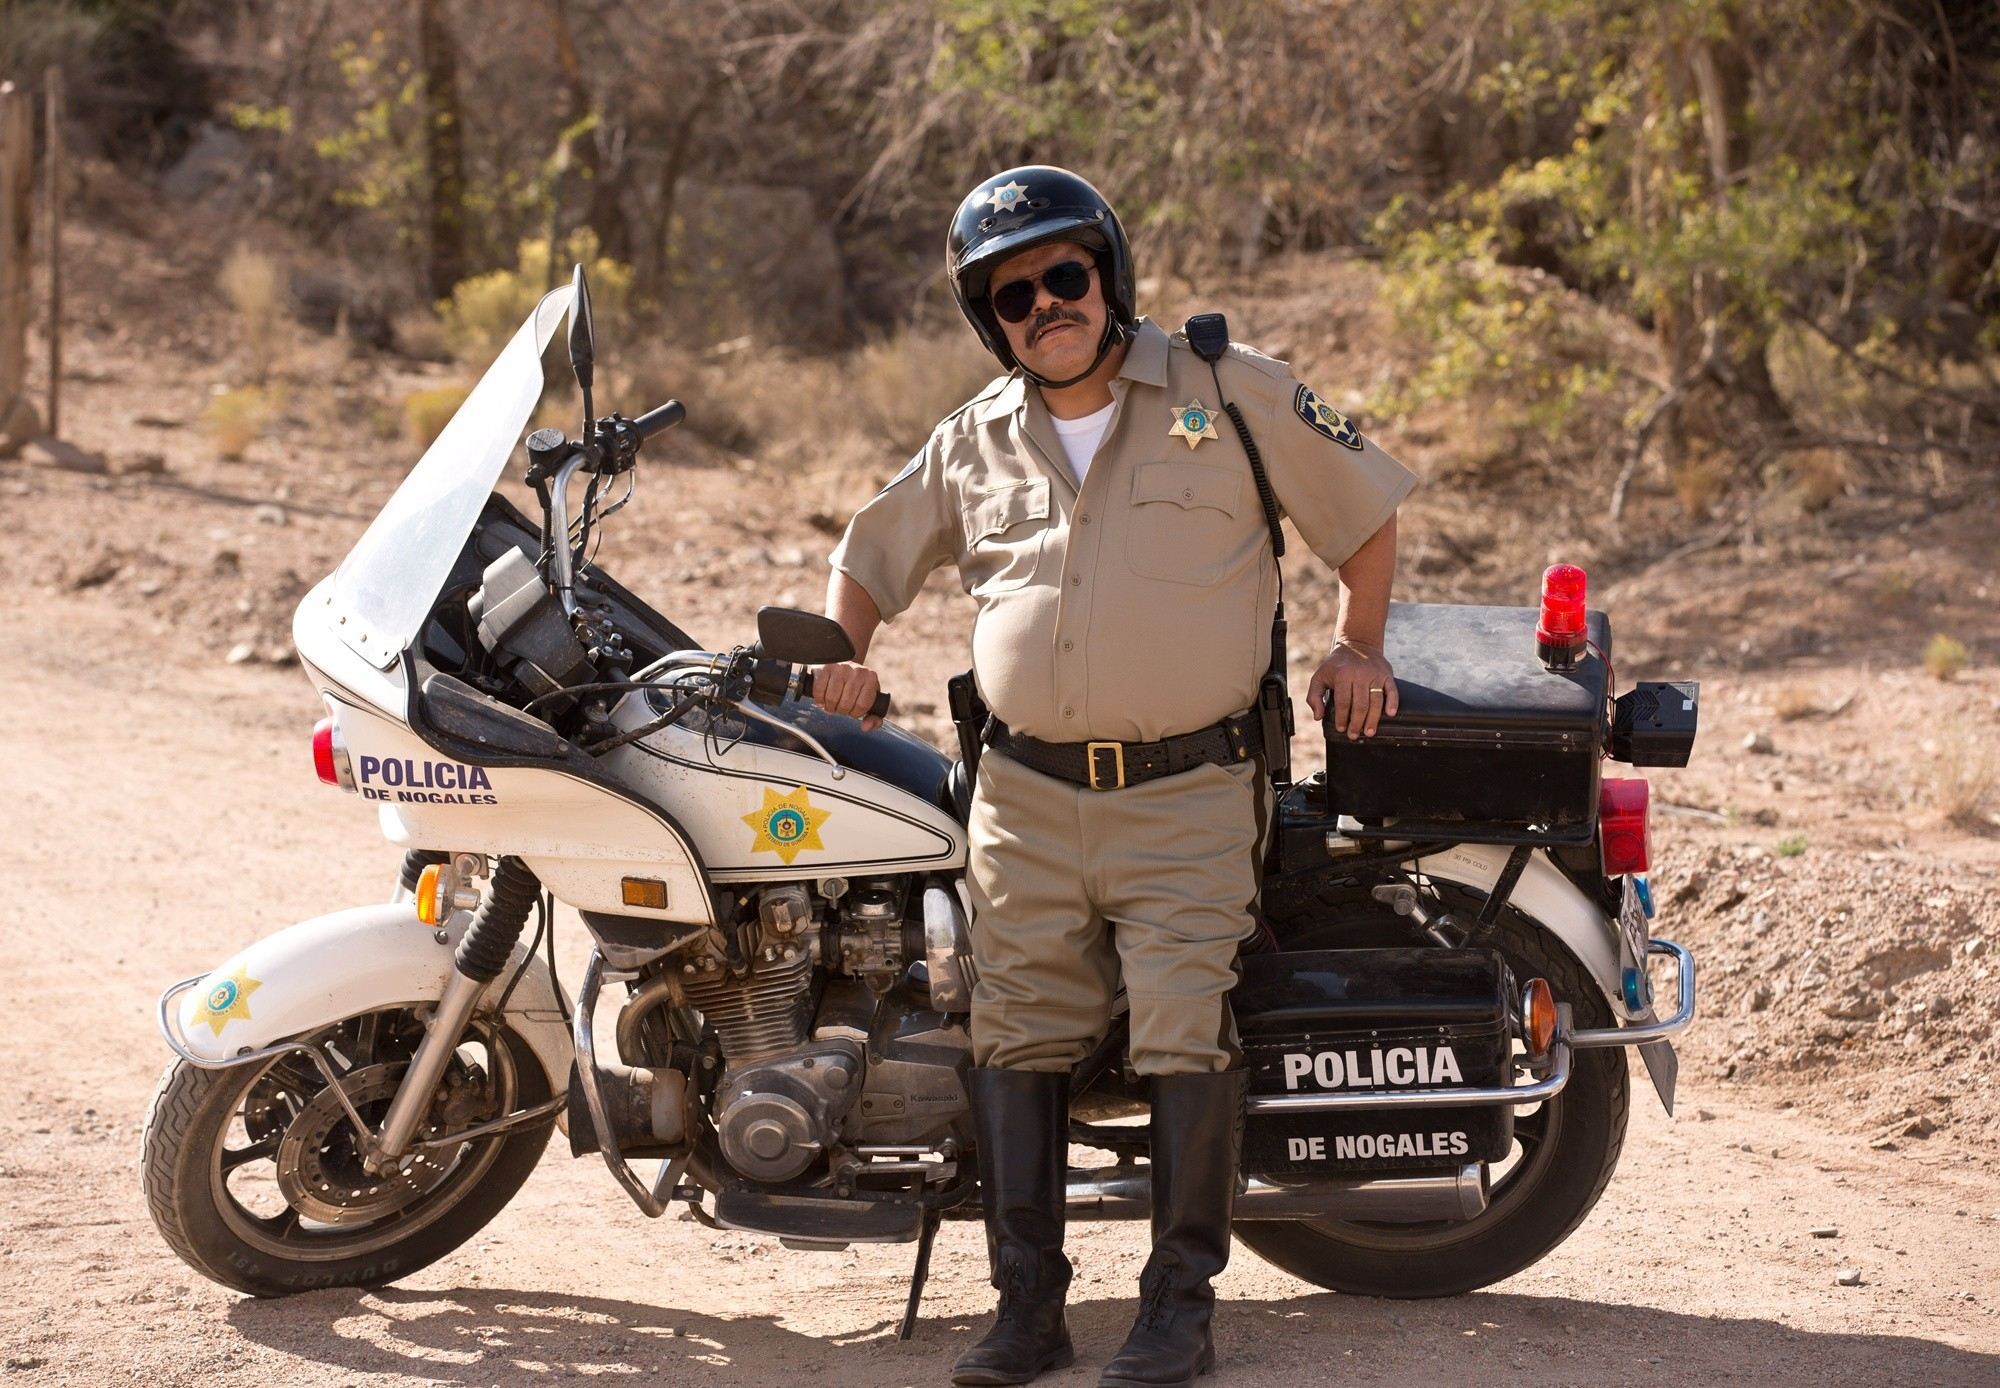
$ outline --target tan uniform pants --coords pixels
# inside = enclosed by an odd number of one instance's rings
[[[1255,928],[1250,910],[1258,885],[1257,845],[1269,816],[1268,783],[1256,764],[1210,765],[1105,793],[1040,774],[990,749],[980,759],[969,825],[973,952],[980,976],[972,1001],[972,1039],[976,1065],[1044,1071],[1068,1070],[1105,1034],[1121,970],[1129,1002],[1131,1059],[1139,1074],[1207,1073],[1232,1068],[1241,1060],[1227,994],[1236,982],[1237,947]]]

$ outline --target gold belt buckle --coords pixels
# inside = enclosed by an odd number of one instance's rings
[[[1094,791],[1114,790],[1125,787],[1125,770],[1122,743],[1115,741],[1094,741],[1086,743],[1087,770],[1089,778],[1088,785]],[[1109,784],[1102,783],[1099,775],[1100,753],[1110,752],[1116,779]]]

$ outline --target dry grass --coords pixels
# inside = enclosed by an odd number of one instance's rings
[[[1823,510],[1846,491],[1851,479],[1851,469],[1846,456],[1834,449],[1811,449],[1793,453],[1787,458],[1784,469],[1787,495],[1800,511],[1809,514]]]
[[[1913,788],[1917,802],[1944,823],[1959,828],[1984,829],[1992,826],[1996,783],[2000,778],[2000,758],[1991,739],[1963,715],[1945,724],[1935,738],[1925,740],[1920,746],[1925,759],[1918,766]]]
[[[226,459],[239,459],[262,434],[283,403],[283,392],[277,388],[254,385],[234,388],[218,388],[204,410],[203,419],[214,438],[219,455]]]
[[[1706,520],[1728,489],[1729,471],[1725,464],[1715,457],[1703,455],[1689,458],[1671,470],[1670,481],[1675,495],[1683,511],[1691,520]]]
[[[218,286],[237,316],[242,352],[257,382],[263,383],[272,372],[279,347],[279,330],[289,317],[289,298],[283,271],[272,258],[239,243],[230,253],[219,275]]]
[[[469,388],[462,385],[449,385],[414,391],[405,397],[402,408],[404,436],[411,445],[420,450],[428,447],[438,436],[469,394]]]
[[[1941,681],[1950,681],[1966,668],[1970,661],[1969,649],[1963,643],[1947,635],[1940,633],[1934,635],[1925,647],[1922,659],[1927,673]]]
[[[1772,711],[1777,718],[1783,721],[1794,721],[1819,714],[1822,708],[1814,691],[1802,685],[1786,685],[1774,691],[1771,698]]]

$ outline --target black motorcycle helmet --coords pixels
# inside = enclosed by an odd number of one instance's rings
[[[955,213],[947,239],[947,267],[958,306],[988,349],[1009,369],[1017,368],[1039,384],[1059,389],[1086,378],[1113,348],[1129,336],[1136,321],[1133,267],[1125,232],[1113,208],[1088,181],[1062,168],[1037,165],[1013,168],[985,179],[966,196]],[[1093,251],[1108,312],[1106,330],[1091,367],[1067,381],[1047,381],[1018,363],[987,297],[990,274],[997,265],[1020,252],[1053,241],[1072,241]]]

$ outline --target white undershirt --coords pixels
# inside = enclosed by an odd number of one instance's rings
[[[1050,417],[1078,484],[1082,483],[1094,454],[1106,431],[1116,405],[1116,401],[1086,416],[1073,419]]]

